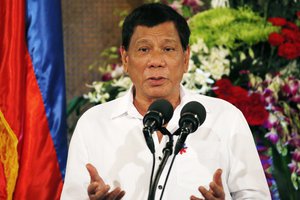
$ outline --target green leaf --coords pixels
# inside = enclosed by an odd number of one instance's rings
[[[75,111],[79,109],[84,105],[88,103],[88,100],[83,98],[83,96],[81,96],[73,98],[67,106],[67,117],[69,116]]]
[[[295,189],[298,190],[298,185],[297,178],[297,174],[296,173],[292,173],[291,176],[291,180]]]
[[[300,199],[300,190],[296,190],[293,185],[291,181],[291,174],[288,167],[288,162],[289,164],[290,158],[287,156],[283,156],[279,154],[276,148],[272,147],[273,167],[273,174],[277,185],[280,198],[280,199],[285,200],[295,200]]]

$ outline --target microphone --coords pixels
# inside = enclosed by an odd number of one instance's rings
[[[144,124],[143,132],[147,145],[153,155],[155,151],[154,143],[152,137],[152,133],[157,130],[161,128],[161,127],[169,122],[173,115],[173,107],[170,102],[164,99],[159,99],[155,101],[154,101],[149,107],[147,112],[143,119],[143,126]]]
[[[201,124],[202,125],[205,120],[206,116],[206,111],[204,107],[201,103],[195,101],[191,101],[184,106],[181,111],[181,116],[179,122],[179,129],[181,133],[176,143],[174,154],[177,155],[182,148],[186,139],[189,134],[195,132],[198,128]]]

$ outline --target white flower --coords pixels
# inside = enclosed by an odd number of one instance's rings
[[[112,84],[112,86],[119,87],[126,89],[126,90],[129,89],[132,84],[131,79],[129,77],[125,76],[123,77],[118,78],[120,79],[115,79]]]
[[[106,102],[109,98],[110,97],[109,93],[103,93],[103,94],[95,92],[89,92],[88,94],[84,94],[83,96],[84,98],[89,99],[90,102],[93,103],[102,103]]]
[[[92,103],[103,103],[107,101],[109,99],[110,95],[106,90],[106,88],[104,86],[104,82],[96,82],[96,81],[91,84],[93,85],[88,85],[87,83],[87,87],[93,88],[95,90],[92,92],[87,93],[89,94],[84,94],[83,97],[87,99]]]
[[[95,81],[91,84],[93,85],[86,84],[87,87],[92,88],[97,92],[95,93],[101,93],[99,92],[103,91],[103,82],[99,82]]]
[[[209,50],[204,41],[202,38],[199,38],[195,44],[191,45],[191,52],[193,53],[200,54],[198,53],[203,53],[207,54],[209,51]]]
[[[224,75],[229,75],[230,71],[230,62],[227,58],[230,54],[230,50],[220,46],[218,47],[214,47],[210,49],[207,47],[202,38],[199,38],[196,44],[192,45],[191,47],[191,51],[192,53],[191,58],[197,57],[198,62],[198,66],[195,65],[192,59],[190,61],[191,63],[189,67],[193,70],[195,68],[199,68],[203,70],[204,72],[208,72],[214,79],[219,79]]]
[[[191,71],[188,73],[184,74],[182,84],[187,88],[196,92],[204,94],[205,93],[211,88],[209,85],[209,84],[213,84],[215,82],[210,78],[210,74],[201,70],[202,69],[198,69]]]
[[[196,69],[195,73],[193,74],[195,74],[195,78],[196,82],[203,83],[207,83],[211,84],[214,83],[213,79],[209,78],[211,75],[211,74],[200,69]]]
[[[116,78],[119,77],[124,74],[124,70],[122,65],[117,65],[113,71],[111,73],[112,78]]]
[[[257,91],[263,92],[264,88],[263,90],[262,85],[263,79],[258,76],[253,75],[255,74],[250,73],[248,76],[249,78],[249,80],[251,87],[256,88],[256,92]]]
[[[198,58],[201,63],[201,65],[200,67],[203,71],[208,72],[211,74],[214,79],[219,79],[224,75],[229,75],[230,71],[230,61],[227,59],[226,58],[229,54],[229,50],[222,47],[214,47],[210,50],[210,54],[208,56],[204,55],[199,55]]]
[[[227,0],[212,0],[211,2],[211,6],[212,8],[223,7],[229,7],[229,1]]]
[[[196,70],[197,68],[197,67],[192,59],[190,58],[189,62],[188,71],[190,73]]]
[[[281,86],[282,84],[283,86],[283,80],[278,76],[272,77],[272,75],[271,74],[267,74],[266,76],[266,80],[271,80],[271,81],[268,86],[268,90],[269,89],[274,92],[274,94],[277,100],[278,96],[277,94],[279,93]]]

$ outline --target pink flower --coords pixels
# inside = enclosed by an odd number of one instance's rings
[[[296,151],[292,152],[292,159],[297,162],[300,162],[300,152],[298,150],[294,150]]]
[[[111,73],[106,73],[102,75],[102,81],[107,81],[112,80],[112,78]]]
[[[299,81],[296,79],[290,77],[288,80],[289,81],[282,86],[283,93],[287,94],[289,96],[293,96],[297,94],[298,92],[300,95],[300,81]]]
[[[297,95],[292,96],[291,101],[292,101],[296,103],[300,103],[300,94],[295,94]]]
[[[188,6],[192,8],[193,12],[196,12],[200,10],[200,7],[203,3],[199,0],[183,0],[182,4]]]
[[[246,74],[250,74],[250,71],[248,70],[240,70],[239,73],[241,75]]]
[[[297,166],[295,162],[291,162],[293,163],[289,163],[288,166],[290,170],[291,173],[295,172],[297,168]]]
[[[193,7],[197,7],[203,4],[202,3],[200,0],[183,0],[183,3],[181,4]]]
[[[266,134],[265,137],[274,144],[275,144],[279,141],[279,137],[276,133],[270,132]]]
[[[288,142],[289,145],[293,147],[300,147],[300,139],[297,135],[299,134],[297,133],[292,134],[294,133],[290,134],[292,135],[292,137]]]

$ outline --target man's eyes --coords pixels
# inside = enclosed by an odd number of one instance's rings
[[[137,49],[139,50],[137,51],[142,52],[149,52],[150,48],[146,47],[141,47]],[[164,46],[163,51],[168,52],[175,51],[175,48],[173,47],[165,47]]]
[[[172,47],[166,47],[165,46],[164,51],[171,52],[169,51],[174,51],[176,49]]]
[[[149,48],[145,47],[142,47],[138,48],[138,51],[143,52],[148,52],[149,50]]]

